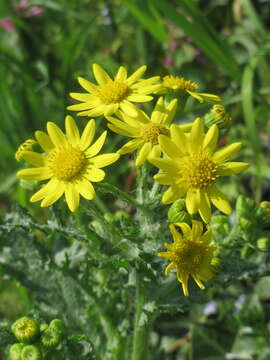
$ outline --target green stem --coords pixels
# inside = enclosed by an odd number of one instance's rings
[[[136,275],[136,296],[135,315],[135,319],[133,339],[132,360],[147,360],[149,357],[148,346],[150,330],[150,321],[148,315],[143,317],[144,306],[147,300],[147,293],[145,285],[143,283],[143,279],[138,272]]]

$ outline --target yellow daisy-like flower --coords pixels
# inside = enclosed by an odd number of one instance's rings
[[[105,173],[101,168],[113,163],[119,158],[119,154],[113,153],[98,155],[106,139],[106,131],[91,145],[95,132],[95,122],[93,119],[88,122],[81,136],[75,122],[71,116],[67,116],[65,122],[66,134],[64,134],[58,126],[51,122],[47,123],[48,136],[45,132],[40,131],[36,131],[35,136],[40,146],[44,150],[45,154],[41,154],[31,151],[23,151],[22,158],[36,167],[20,170],[16,176],[25,180],[51,180],[31,197],[30,201],[34,202],[42,200],[41,207],[46,207],[51,205],[59,199],[64,194],[69,208],[73,213],[79,206],[80,195],[89,200],[93,199],[95,192],[92,182],[99,182],[104,179]]]
[[[211,262],[216,246],[213,245],[209,246],[212,240],[212,233],[211,228],[208,228],[206,232],[203,233],[203,224],[198,221],[192,221],[192,228],[185,223],[170,224],[170,228],[173,238],[173,244],[164,243],[164,246],[169,250],[166,252],[161,252],[156,255],[172,261],[165,269],[165,275],[168,275],[172,269],[176,269],[177,275],[177,279],[181,284],[185,296],[189,296],[188,285],[189,276],[193,277],[198,286],[204,291],[205,287],[201,281],[208,281],[215,276],[211,269]],[[182,235],[176,230],[175,225],[181,229]]]
[[[159,135],[161,134],[169,136],[169,126],[175,114],[177,103],[176,99],[173,100],[166,106],[163,98],[159,98],[150,118],[141,110],[138,110],[138,116],[135,118],[124,115],[122,116],[121,120],[113,117],[107,117],[107,120],[111,123],[107,125],[111,130],[119,134],[133,138],[133,140],[127,142],[122,148],[118,150],[118,153],[122,155],[138,149],[138,153],[135,162],[136,166],[140,166],[148,159],[152,157],[160,156],[161,150],[158,140]]]
[[[80,104],[72,105],[67,108],[68,110],[79,111],[78,116],[98,116],[103,115],[107,116],[115,113],[119,110],[131,117],[137,116],[138,109],[132,102],[147,102],[153,99],[149,94],[156,92],[160,88],[160,84],[157,84],[159,76],[152,77],[144,80],[140,79],[146,70],[146,65],[142,66],[130,76],[128,78],[126,68],[121,65],[114,79],[112,79],[102,67],[97,64],[93,64],[93,72],[98,85],[95,84],[81,77],[77,77],[80,84],[88,93],[70,93],[71,97],[81,102]]]
[[[200,102],[203,103],[203,102],[207,102],[211,103],[221,101],[220,97],[216,95],[207,93],[200,93],[196,91],[199,89],[199,85],[195,82],[189,80],[183,79],[185,78],[169,75],[163,77],[162,81],[161,88],[158,92],[158,93],[162,94],[170,92],[181,93],[185,93],[192,96]]]
[[[229,159],[239,151],[242,143],[238,142],[226,146],[218,151],[215,150],[217,144],[219,131],[217,125],[212,125],[205,135],[202,118],[197,118],[193,123],[190,134],[185,134],[178,125],[171,125],[171,139],[162,135],[159,136],[159,143],[163,151],[169,158],[151,158],[149,161],[159,168],[163,169],[165,173],[155,174],[154,179],[161,184],[170,185],[169,189],[163,194],[162,202],[167,204],[185,196],[186,206],[189,214],[193,215],[199,213],[204,222],[209,223],[211,215],[211,203],[215,206],[222,212],[226,214],[230,214],[232,210],[230,205],[225,196],[215,185],[216,180],[222,176],[227,176],[240,173],[248,167],[248,164],[243,162],[230,162]]]
[[[38,142],[33,139],[27,139],[26,141],[19,146],[15,154],[15,158],[18,162],[22,160],[23,160],[23,158],[22,156],[24,151],[27,151],[32,150],[33,146],[37,144],[37,143]]]

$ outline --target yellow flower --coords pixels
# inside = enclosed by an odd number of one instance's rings
[[[170,260],[171,262],[165,269],[165,275],[168,275],[172,269],[176,269],[177,275],[177,279],[181,284],[185,296],[189,296],[188,285],[189,276],[193,277],[198,286],[204,291],[205,287],[201,281],[208,281],[215,276],[211,269],[211,263],[216,246],[213,245],[209,246],[212,240],[212,233],[211,228],[208,228],[206,232],[203,233],[203,224],[198,221],[192,221],[192,228],[185,223],[170,224],[170,228],[173,238],[173,244],[164,243],[164,245],[168,251],[166,252],[161,252],[156,255]],[[176,230],[175,225],[181,229],[183,236]]]
[[[88,122],[81,136],[75,122],[71,116],[67,116],[65,120],[66,134],[64,134],[58,126],[51,122],[47,123],[48,136],[45,132],[40,131],[36,131],[35,136],[40,146],[44,150],[45,154],[41,154],[31,151],[24,151],[22,155],[23,159],[36,167],[20,170],[17,174],[18,177],[26,180],[51,180],[30,198],[31,202],[42,200],[41,207],[46,207],[56,202],[64,193],[69,209],[74,212],[79,206],[80,195],[89,200],[93,199],[95,192],[92,182],[98,182],[104,179],[105,173],[102,168],[114,162],[119,158],[119,154],[113,153],[98,155],[106,139],[106,131],[91,145],[95,132],[95,122],[93,119]]]
[[[133,138],[133,140],[127,142],[122,148],[118,150],[118,154],[125,154],[138,149],[138,153],[135,162],[136,166],[141,166],[148,158],[155,156],[160,156],[161,152],[160,146],[158,142],[158,136],[161,134],[169,136],[169,127],[175,113],[177,105],[177,100],[175,99],[170,102],[166,107],[163,98],[159,98],[150,118],[141,110],[138,109],[138,116],[134,118],[124,115],[119,119],[111,117],[107,117],[107,120],[111,123],[107,125],[111,130],[119,134]]]
[[[93,64],[93,72],[98,85],[95,84],[81,77],[78,78],[78,83],[89,93],[70,93],[71,97],[81,102],[80,104],[72,105],[67,108],[68,110],[79,111],[78,116],[90,116],[111,115],[115,113],[120,109],[124,113],[132,117],[137,116],[137,108],[132,102],[147,102],[152,100],[152,96],[148,95],[155,92],[160,88],[160,84],[157,84],[159,76],[149,78],[144,80],[140,79],[146,70],[146,65],[142,66],[130,76],[128,78],[126,68],[121,65],[114,79],[112,79],[102,67],[97,64]]]
[[[243,162],[230,162],[229,159],[239,151],[242,143],[238,142],[226,146],[218,151],[215,150],[217,144],[219,131],[217,125],[212,125],[206,134],[204,133],[203,122],[201,118],[197,118],[193,123],[190,134],[185,134],[178,125],[171,125],[171,139],[161,135],[159,137],[159,143],[163,151],[169,158],[151,158],[149,161],[159,168],[163,169],[165,173],[155,174],[154,179],[161,184],[170,185],[169,189],[163,194],[162,202],[167,204],[173,202],[179,198],[186,196],[186,207],[191,216],[198,212],[205,223],[209,223],[211,215],[211,203],[224,213],[229,215],[232,211],[230,205],[225,196],[214,184],[217,179],[222,176],[227,176],[240,173],[248,167],[248,164]]]
[[[161,88],[158,92],[158,93],[162,94],[170,92],[180,93],[186,93],[197,99],[201,103],[205,102],[209,102],[209,103],[221,101],[220,97],[216,95],[207,93],[200,93],[196,91],[199,89],[199,85],[195,82],[189,80],[183,79],[185,78],[169,75],[163,77],[162,81]]]
[[[26,141],[19,146],[15,154],[15,158],[18,162],[22,160],[23,158],[22,156],[24,151],[32,150],[32,147],[38,143],[33,139],[27,139]]]

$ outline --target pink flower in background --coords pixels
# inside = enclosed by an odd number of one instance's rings
[[[168,68],[173,66],[173,60],[172,56],[167,56],[164,61],[164,66]]]
[[[42,16],[44,12],[44,10],[42,7],[32,6],[30,5],[28,0],[20,0],[17,4],[13,5],[13,7],[18,16],[25,18],[36,17]]]
[[[194,55],[196,56],[200,56],[201,54],[201,50],[199,48],[195,48],[193,51]]]
[[[7,31],[15,30],[14,29],[14,25],[12,21],[8,19],[2,19],[4,20],[0,20],[0,27],[1,27]]]
[[[172,40],[169,44],[169,49],[174,52],[179,46],[179,42],[176,40]]]

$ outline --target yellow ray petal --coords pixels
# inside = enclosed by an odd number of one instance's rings
[[[64,191],[64,186],[59,186],[55,188],[54,191],[49,194],[45,196],[40,205],[42,207],[47,207],[53,204],[54,203],[63,195]]]
[[[95,94],[96,90],[97,92],[98,86],[92,83],[86,79],[82,77],[78,77],[77,79],[80,85],[87,91],[91,93],[94,92]]]
[[[152,144],[149,142],[145,143],[144,143],[140,150],[138,152],[135,163],[137,165],[135,166],[140,166],[144,163],[152,148]]]
[[[30,202],[35,202],[40,200],[54,192],[57,187],[59,187],[59,181],[53,178],[38,191],[30,198]]]
[[[86,156],[88,157],[92,157],[99,153],[104,144],[107,135],[107,131],[104,131],[98,139],[85,151]]]
[[[89,107],[92,107],[97,104],[98,101],[99,103],[99,98],[98,98],[95,96],[88,93],[73,93],[73,92],[69,94],[71,98],[76,99],[76,100],[88,103]]]
[[[62,146],[66,144],[66,138],[62,131],[57,125],[52,122],[48,122],[47,125],[47,130],[50,137],[50,138],[55,146]]]
[[[211,201],[219,210],[227,215],[229,215],[232,213],[232,209],[225,195],[214,185],[212,185],[207,191],[209,195],[209,197]]]
[[[143,140],[139,138],[140,139],[134,139],[128,142],[118,150],[119,155],[120,154],[124,154],[132,152],[136,149],[140,147],[143,143],[144,142]]]
[[[196,283],[200,288],[201,290],[205,290],[205,287],[201,281],[198,277],[199,276],[193,275],[192,276]]]
[[[21,157],[23,159],[32,165],[39,167],[43,167],[45,164],[45,157],[38,153],[31,151],[23,151]]]
[[[192,231],[189,225],[185,223],[176,223],[175,225],[179,227],[180,227],[181,230],[183,234],[186,238],[190,238],[191,237],[191,233]]]
[[[67,110],[74,111],[80,111],[89,110],[97,105],[95,102],[92,106],[90,103],[86,102],[83,102],[81,103],[67,106]]]
[[[216,163],[221,163],[228,160],[236,154],[241,149],[242,145],[242,143],[240,142],[236,142],[222,148],[222,149],[218,151],[213,154],[213,161],[218,162]]]
[[[194,215],[198,210],[198,209],[200,202],[200,191],[199,189],[195,189],[191,188],[187,191],[186,200],[186,207],[188,211],[191,215]]]
[[[194,122],[192,126],[190,138],[190,146],[192,153],[197,153],[201,151],[202,146],[204,138],[204,128],[203,121],[201,118],[197,118]]]
[[[221,164],[218,168],[217,174],[221,176],[227,176],[240,173],[241,172],[245,170],[249,167],[249,164],[244,162],[226,162],[228,163]]]
[[[168,155],[169,158],[175,159],[180,158],[184,156],[184,154],[180,149],[168,136],[160,135],[159,134],[158,140],[161,147],[164,153]]]
[[[44,151],[48,153],[54,148],[54,146],[51,140],[48,135],[44,132],[40,131],[36,131],[35,134],[35,136],[38,142]]]
[[[180,283],[181,283],[184,295],[185,296],[189,296],[188,285],[189,274],[185,272],[183,272],[177,269],[177,278]]]
[[[201,237],[201,241],[203,241],[205,245],[206,246],[210,244],[212,240],[212,230],[209,226],[207,230]]]
[[[108,116],[107,119],[109,122],[118,128],[122,129],[124,132],[130,134],[127,136],[134,137],[138,136],[140,132],[139,128],[133,127],[127,124],[126,123],[115,118],[110,116]],[[108,126],[109,128],[109,125]]]
[[[88,180],[94,182],[98,182],[102,181],[105,177],[105,172],[101,169],[93,167],[88,170],[87,171],[84,175]]]
[[[181,235],[177,230],[174,225],[175,224],[170,224],[169,226],[171,233],[173,237],[173,241],[176,243],[182,240],[182,236]]]
[[[206,190],[202,190],[200,191],[201,195],[200,198],[199,213],[204,222],[207,223],[210,221],[211,217],[211,205]]]
[[[209,154],[212,154],[214,152],[217,145],[218,138],[219,132],[217,125],[216,126],[215,124],[210,127],[205,136],[203,143],[203,149],[209,152]]]
[[[166,185],[170,185],[175,184],[176,178],[171,175],[172,174],[164,173],[159,173],[153,176],[154,180],[156,180],[159,184]]]
[[[99,155],[95,157],[91,158],[91,163],[98,168],[101,168],[109,165],[115,162],[119,159],[120,155],[116,153],[107,153],[109,154],[105,154]]]
[[[175,268],[175,264],[171,263],[168,265],[167,265],[164,271],[165,275],[168,276],[171,270],[173,270]]]
[[[142,66],[135,71],[132,75],[127,78],[127,82],[129,86],[130,85],[139,79],[143,75],[147,68],[146,65],[144,65]]]
[[[137,102],[147,102],[152,100],[153,98],[152,96],[146,95],[136,94],[134,93],[130,95],[127,98],[128,101]]]
[[[188,151],[188,146],[186,136],[184,132],[182,131],[181,127],[174,124],[173,124],[170,129],[171,136],[172,140],[176,145],[183,153],[187,153]]]
[[[192,97],[196,98],[199,102],[204,103],[202,102],[207,102],[212,103],[222,101],[221,97],[218,96],[213,94],[205,93],[200,93],[194,92],[187,90],[187,91]]]
[[[115,78],[116,81],[126,81],[127,77],[127,72],[125,67],[124,66],[120,66],[116,75]]]
[[[163,120],[163,124],[165,124],[169,125],[172,121],[175,115],[177,108],[178,101],[177,99],[173,99],[169,104],[167,107],[167,110]]]
[[[177,162],[171,159],[165,158],[151,158],[150,160],[149,158],[150,163],[151,163],[157,167],[169,173],[171,173],[175,175],[175,176],[179,175],[176,173],[177,166]]]
[[[106,109],[104,113],[104,116],[108,116],[113,114],[116,113],[119,108],[119,104],[117,103],[115,104],[111,104],[106,106]]]
[[[81,194],[84,198],[88,200],[92,200],[95,196],[95,191],[93,186],[90,182],[86,180],[79,181],[76,185],[77,192]]]
[[[164,193],[162,198],[162,202],[165,204],[169,204],[177,200],[181,197],[186,193],[186,188],[178,185],[171,185]]]
[[[70,115],[66,116],[65,121],[66,135],[69,141],[73,144],[78,144],[80,140],[80,136],[78,128],[74,120]]]
[[[67,204],[71,212],[72,212],[76,211],[79,205],[79,202],[80,198],[78,190],[76,188],[75,184],[70,183],[66,183],[65,190],[65,196]]]
[[[164,98],[160,96],[155,106],[151,116],[151,122],[159,124],[162,123],[163,119],[165,115],[166,109],[164,103]]]
[[[121,110],[129,116],[134,117],[138,116],[138,111],[136,107],[136,106],[131,103],[127,101],[122,101],[120,104],[120,106]]]
[[[93,67],[93,71],[95,78],[99,85],[102,85],[107,83],[108,82],[112,81],[112,80],[108,74],[101,66],[97,64],[93,64],[92,69]]]
[[[16,176],[22,179],[27,180],[45,180],[51,177],[51,175],[47,167],[38,167],[36,168],[30,168],[21,170],[17,172]]]
[[[96,120],[92,119],[90,120],[89,120],[86,126],[83,131],[80,141],[80,147],[82,151],[83,151],[88,148],[92,141],[95,133],[95,121]]]
[[[203,225],[200,221],[192,220],[192,236],[195,241],[199,239],[203,231]]]

